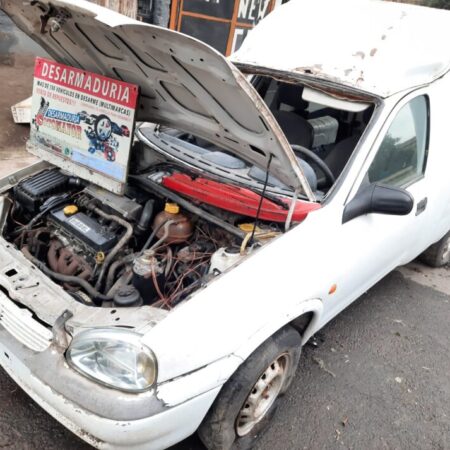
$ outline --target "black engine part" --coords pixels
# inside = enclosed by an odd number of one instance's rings
[[[75,236],[96,252],[105,252],[111,249],[117,243],[118,237],[116,234],[102,226],[102,225],[92,218],[81,212],[75,214],[70,216],[65,216],[64,209],[54,210],[50,212],[49,218],[64,229],[66,229],[70,234]]]
[[[34,214],[38,212],[42,204],[50,197],[64,193],[68,190],[69,181],[69,177],[63,174],[58,170],[47,170],[20,182],[14,189],[15,198],[24,209],[29,212]]]
[[[135,287],[131,285],[132,286],[125,286],[119,289],[117,293],[114,296],[114,305],[118,307],[125,307],[140,306],[143,304],[141,296],[139,292]]]

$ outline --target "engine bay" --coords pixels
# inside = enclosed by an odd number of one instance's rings
[[[21,251],[32,264],[59,285],[77,301],[87,306],[102,307],[133,307],[148,305],[165,309],[171,309],[223,272],[240,261],[257,248],[283,232],[287,208],[265,199],[260,205],[260,214],[270,206],[283,211],[280,219],[255,221],[253,211],[245,215],[202,203],[169,189],[171,176],[196,183],[196,178],[168,167],[156,166],[151,172],[138,176],[131,176],[124,196],[119,196],[55,168],[45,170],[19,181],[8,193],[9,210],[3,231],[3,237]]]

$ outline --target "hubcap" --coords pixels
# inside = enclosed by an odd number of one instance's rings
[[[238,415],[236,423],[236,433],[241,437],[246,435],[252,430],[255,425],[263,419],[277,398],[284,384],[289,368],[289,355],[283,354],[273,361],[258,379],[244,403]]]
[[[111,133],[111,124],[109,120],[110,119],[104,118],[99,123],[97,127],[97,131],[100,139],[102,140],[106,140],[110,137]]]

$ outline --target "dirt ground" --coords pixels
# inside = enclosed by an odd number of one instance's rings
[[[400,449],[443,450],[450,449],[450,273],[449,269],[431,270],[415,262],[392,273],[323,329],[304,350],[297,376],[289,393],[283,400],[268,432],[256,447],[260,450],[311,449]],[[13,124],[10,106],[31,94],[34,49],[0,13],[0,176],[31,162],[33,158],[27,155],[23,147],[30,128]],[[0,448],[11,450],[36,449],[85,449],[89,448],[43,411],[0,370]],[[203,447],[194,435],[171,450],[199,450]]]
[[[33,161],[33,157],[28,154],[25,149],[25,142],[29,133],[29,126],[23,125],[16,125],[12,119],[11,106],[20,101],[30,96],[33,70],[33,58],[25,56],[21,56],[15,58],[11,65],[4,65],[0,66],[1,81],[0,114],[1,131],[0,136],[0,177],[16,169]]]
[[[30,163],[35,159],[25,151],[25,144],[29,131],[29,126],[23,125],[16,125],[13,120],[11,112],[11,106],[25,99],[31,95],[33,74],[34,57],[37,49],[28,42],[21,33],[16,32],[11,24],[4,16],[0,14],[0,121],[1,125],[0,132],[0,177]]]

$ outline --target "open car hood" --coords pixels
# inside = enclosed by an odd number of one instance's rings
[[[243,74],[214,49],[195,39],[177,32],[136,21],[86,1],[53,1],[43,0],[30,3],[19,0],[0,0],[1,7],[23,31],[38,43],[58,62],[138,85],[140,89],[140,102],[137,112],[137,120],[158,123],[197,135],[262,168],[266,168],[271,155],[270,173],[288,186],[307,195],[313,201],[314,196],[286,138],[272,114],[253,87]]]

